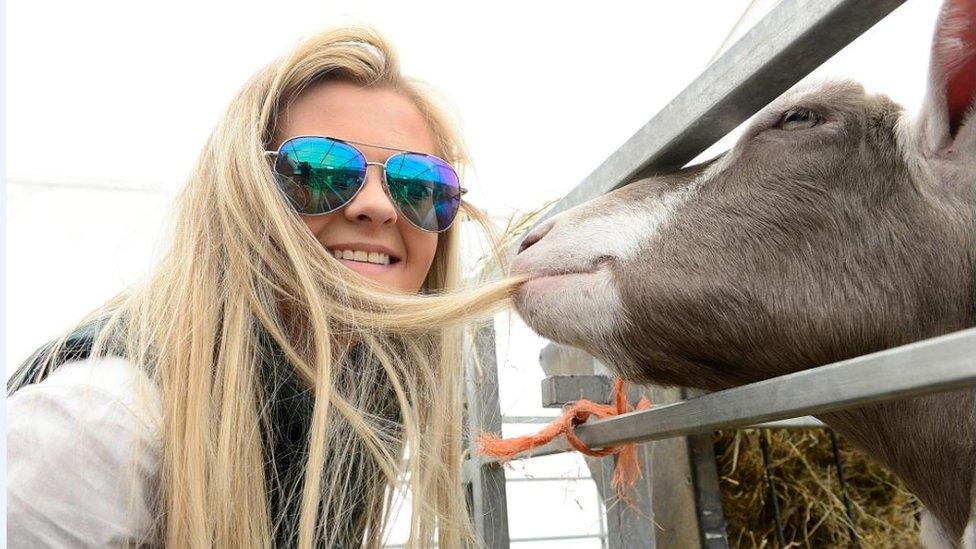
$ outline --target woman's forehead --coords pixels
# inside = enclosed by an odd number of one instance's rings
[[[278,121],[276,145],[291,137],[302,135],[321,135],[397,149],[436,154],[437,141],[427,120],[412,98],[390,87],[365,87],[345,81],[327,81],[318,83],[306,89],[288,104]],[[362,146],[363,153],[385,159],[392,151]]]

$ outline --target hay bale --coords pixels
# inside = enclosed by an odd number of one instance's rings
[[[797,430],[766,430],[720,431],[714,437],[723,508],[728,525],[729,542],[732,547],[779,547],[759,436],[768,436],[772,472],[775,479],[787,547],[852,547],[848,520],[837,475],[829,433],[823,429]],[[853,510],[855,527],[862,547],[885,548],[919,547],[918,513],[920,505],[895,476],[853,448],[849,442],[839,439],[848,493]]]

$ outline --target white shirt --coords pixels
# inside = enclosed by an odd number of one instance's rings
[[[56,369],[42,382],[24,387],[7,399],[7,547],[63,547],[67,548],[129,546],[139,542],[162,545],[156,536],[145,537],[153,531],[157,505],[155,499],[162,453],[159,393],[144,372],[125,359],[108,356],[104,359],[67,362]]]

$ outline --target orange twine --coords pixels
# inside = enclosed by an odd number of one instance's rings
[[[603,457],[614,454],[619,454],[611,484],[618,498],[627,501],[626,493],[643,477],[637,456],[636,445],[632,443],[596,450],[591,449],[574,434],[574,427],[587,421],[591,415],[600,419],[626,413],[630,411],[623,380],[618,378],[615,382],[613,393],[614,405],[601,404],[586,400],[577,401],[564,407],[563,413],[553,422],[536,434],[503,439],[494,434],[483,433],[476,438],[479,454],[496,458],[504,463],[514,458],[518,453],[545,445],[561,434],[565,434],[567,441],[575,450],[592,457]],[[650,401],[643,395],[635,409],[642,410],[650,407]]]

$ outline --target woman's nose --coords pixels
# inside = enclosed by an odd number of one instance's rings
[[[385,224],[394,224],[397,220],[397,211],[383,187],[382,176],[383,166],[370,164],[367,168],[366,180],[364,186],[356,196],[344,209],[344,214],[349,221],[356,223],[364,223],[376,226],[381,226]]]

